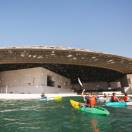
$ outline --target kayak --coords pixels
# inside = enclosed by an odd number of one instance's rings
[[[46,101],[55,100],[53,98],[45,97],[44,98],[40,98],[41,101]]]
[[[70,102],[73,108],[78,110],[82,112],[85,112],[91,114],[104,115],[109,115],[110,114],[108,110],[102,107],[96,107],[98,106],[92,107],[80,106],[80,103],[71,99]]]
[[[106,106],[115,107],[124,107],[132,105],[132,102],[106,102],[105,104]]]
[[[56,96],[54,97],[53,97],[55,101],[61,101],[62,99],[62,97],[60,96]]]
[[[56,96],[52,97],[48,97],[40,98],[40,100],[45,101],[51,101],[52,100],[57,101],[61,101],[62,99],[62,97],[60,96]]]

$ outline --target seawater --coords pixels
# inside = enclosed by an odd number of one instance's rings
[[[63,98],[62,101],[58,102],[54,101],[48,101],[48,102],[40,100],[1,100],[0,103],[0,132],[132,132],[132,108],[130,107],[118,108],[113,108],[105,107],[110,111],[110,115],[108,116],[90,115],[92,114],[83,113],[72,108],[69,102],[69,97],[67,98]],[[82,101],[81,98],[73,98],[79,101]]]

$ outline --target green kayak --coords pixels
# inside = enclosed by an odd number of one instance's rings
[[[76,101],[72,100],[70,100],[70,102],[73,108],[78,110],[84,112],[91,114],[105,115],[109,115],[110,114],[108,110],[102,107],[99,107],[95,106],[97,107],[92,107],[80,106],[80,103]]]

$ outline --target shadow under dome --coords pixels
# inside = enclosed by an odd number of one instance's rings
[[[124,74],[120,72],[109,69],[95,67],[87,66],[76,65],[64,64],[45,64],[29,63],[31,64],[25,63],[21,63],[23,64],[1,64],[0,67],[0,71],[5,71],[14,70],[25,69],[29,68],[42,67],[47,69],[64,76],[71,79],[72,83],[77,83],[77,79],[78,77],[84,82],[90,82],[105,81],[109,82],[111,81],[115,81],[119,79],[125,75],[126,74]]]

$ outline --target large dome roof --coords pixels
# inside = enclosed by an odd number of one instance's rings
[[[51,46],[53,47],[45,46],[39,46],[37,47],[14,47],[4,48],[0,48],[0,64],[23,64],[27,63],[46,64],[63,64],[83,66],[88,66],[102,68],[110,69],[116,71],[120,72],[124,74],[132,73],[132,59],[116,55],[106,53],[102,53],[88,50],[84,49],[65,48],[61,47],[57,47]]]

